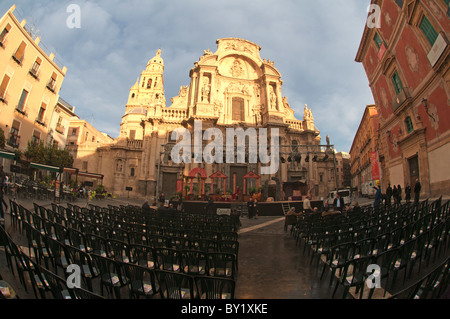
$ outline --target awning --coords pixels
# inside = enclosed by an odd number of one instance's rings
[[[86,177],[99,179],[103,179],[104,175],[92,173],[84,172],[78,172],[78,174],[77,175],[82,177]]]
[[[101,179],[101,181],[104,177],[104,175],[100,174],[85,172],[80,172],[78,169],[74,168],[64,168],[64,172],[82,177],[86,177],[90,178]]]
[[[41,164],[35,163],[30,163],[30,167],[38,169],[45,170],[52,172],[60,173],[62,169],[61,169],[58,167]]]
[[[4,151],[0,151],[0,157],[12,160],[14,160],[15,156],[15,154],[13,153],[8,152]]]

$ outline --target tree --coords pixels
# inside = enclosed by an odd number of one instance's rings
[[[71,154],[66,150],[61,150],[54,146],[44,146],[43,142],[38,143],[28,142],[27,150],[25,151],[24,155],[28,161],[29,161],[41,164],[59,167],[66,167],[71,168],[73,164],[73,158]]]

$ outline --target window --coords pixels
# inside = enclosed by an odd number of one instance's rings
[[[149,79],[147,85],[147,89],[150,89],[152,84],[152,79]]]
[[[378,49],[379,48],[382,46],[383,42],[381,38],[378,33],[375,33],[375,35],[373,39]]]
[[[424,16],[420,25],[420,29],[421,29],[426,38],[432,46],[433,46],[438,36],[438,32],[436,31],[431,23],[426,16]]]
[[[132,167],[130,169],[130,176],[133,177],[135,176],[135,169],[136,168]]]
[[[83,161],[82,164],[82,170],[86,171],[87,173],[88,167],[88,162],[87,161]]]
[[[44,122],[44,118],[47,106],[48,105],[43,102],[40,107],[37,119],[37,121],[42,122]]]
[[[29,93],[28,91],[24,89],[22,92],[17,109],[18,111],[23,112],[25,111],[25,104]]]
[[[403,7],[403,0],[395,0],[396,4],[401,8]]]
[[[37,79],[39,71],[42,61],[40,58],[37,58],[29,72],[31,75]]]
[[[13,56],[13,58],[17,63],[21,65],[23,61],[25,51],[26,47],[26,43],[22,41],[22,42],[16,52]]]
[[[232,120],[235,121],[244,121],[245,117],[244,110],[244,100],[241,98],[233,98],[232,101]]]
[[[6,96],[6,92],[9,84],[10,78],[8,75],[5,75],[1,83],[0,90],[0,100],[5,103],[7,102]]]
[[[392,80],[394,88],[396,93],[399,94],[403,91],[403,86],[400,78],[397,71],[395,71],[392,77]]]
[[[59,115],[57,122],[55,130],[59,133],[62,134],[64,134],[64,128],[62,124],[63,118],[60,116]]]
[[[56,88],[56,84],[57,76],[55,72],[54,71],[47,85],[47,87],[50,91],[55,92]]]
[[[0,35],[0,46],[4,46],[4,44],[6,37],[10,31],[11,27],[9,23],[3,30]]]
[[[14,120],[12,124],[11,130],[10,133],[10,137],[7,143],[10,146],[17,148],[19,147],[20,138],[19,134],[20,128],[20,122]]]
[[[38,131],[34,131],[32,138],[32,143],[37,144],[41,143],[40,142],[41,133]]]
[[[72,128],[72,136],[77,136],[77,128]]]
[[[405,120],[406,129],[408,133],[408,134],[414,131],[413,123],[412,122],[411,117],[408,116]]]

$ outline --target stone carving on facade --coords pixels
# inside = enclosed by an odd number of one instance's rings
[[[270,86],[270,104],[272,109],[276,109],[277,107],[277,97],[274,89],[273,86]]]
[[[117,161],[116,159],[116,172],[121,173],[122,173],[123,169],[123,163],[122,159],[118,159]]]
[[[407,46],[405,49],[406,56],[408,63],[409,66],[412,71],[417,72],[419,71],[419,58],[417,52],[411,46]]]
[[[209,103],[210,101],[210,83],[209,78],[204,78],[203,83],[201,90],[201,101],[204,103]]]
[[[308,109],[307,103],[306,105],[305,103],[304,116],[304,121],[307,122],[314,122],[314,117],[313,117],[311,109]]]
[[[229,40],[224,50],[227,51],[233,50],[234,51],[246,52],[254,55],[255,54],[257,53],[256,48],[244,42],[237,40]]]
[[[241,61],[240,63],[239,59],[235,59],[232,66],[230,70],[231,75],[234,77],[242,77],[244,72],[244,70],[241,65]]]

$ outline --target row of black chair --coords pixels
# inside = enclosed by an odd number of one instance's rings
[[[355,286],[361,289],[361,297],[364,287],[364,282],[367,277],[367,266],[374,264],[380,265],[382,270],[381,278],[388,279],[390,272],[394,274],[390,289],[394,286],[398,272],[404,269],[404,282],[406,277],[410,278],[414,267],[418,262],[420,274],[423,259],[429,264],[433,250],[434,252],[434,261],[441,252],[446,250],[450,235],[449,212],[448,202],[441,206],[440,199],[430,204],[426,200],[418,206],[400,205],[390,211],[375,211],[370,208],[353,215],[349,218],[345,215],[335,219],[336,225],[322,223],[321,219],[316,217],[303,216],[294,228],[291,234],[304,241],[304,250],[308,247],[308,252],[312,253],[311,262],[315,256],[324,263],[321,278],[327,268],[331,270],[330,286],[332,284],[336,271],[341,271],[334,292],[333,297],[339,284],[344,287],[344,299],[350,287]],[[352,269],[352,276],[348,274],[349,269]],[[381,224],[377,225],[373,222],[378,220]],[[313,222],[320,224],[318,228]],[[405,213],[412,215],[406,217]],[[372,290],[369,297],[373,294]]]
[[[45,237],[47,241],[52,243],[48,249],[41,247],[42,251],[37,252],[38,256],[49,259],[48,263],[39,262],[39,257],[35,258],[24,253],[1,226],[0,233],[7,257],[8,265],[14,275],[14,269],[18,272],[20,281],[27,291],[27,282],[30,282],[36,298],[73,299],[90,299],[105,298],[104,288],[106,288],[117,298],[122,298],[121,289],[127,286],[130,298],[152,298],[157,295],[164,299],[168,298],[191,299],[197,298],[214,299],[234,298],[235,280],[229,276],[228,270],[224,270],[223,276],[219,277],[213,276],[220,273],[219,269],[212,269],[207,262],[210,258],[205,259],[204,268],[187,263],[183,272],[179,271],[149,268],[147,264],[143,266],[136,263],[125,262],[94,253],[87,253],[82,250],[69,245],[58,244],[58,241],[47,236]],[[70,265],[79,265],[83,279],[87,284],[86,288],[79,285],[75,288],[67,286],[71,278],[67,271]],[[92,280],[99,277],[100,283],[100,293],[94,292]],[[183,257],[194,257],[188,254],[200,252],[184,252]],[[64,269],[63,276],[58,275],[58,268]],[[211,276],[200,275],[202,272],[211,274]],[[28,273],[28,280],[24,275]],[[165,263],[162,259],[159,263]]]

